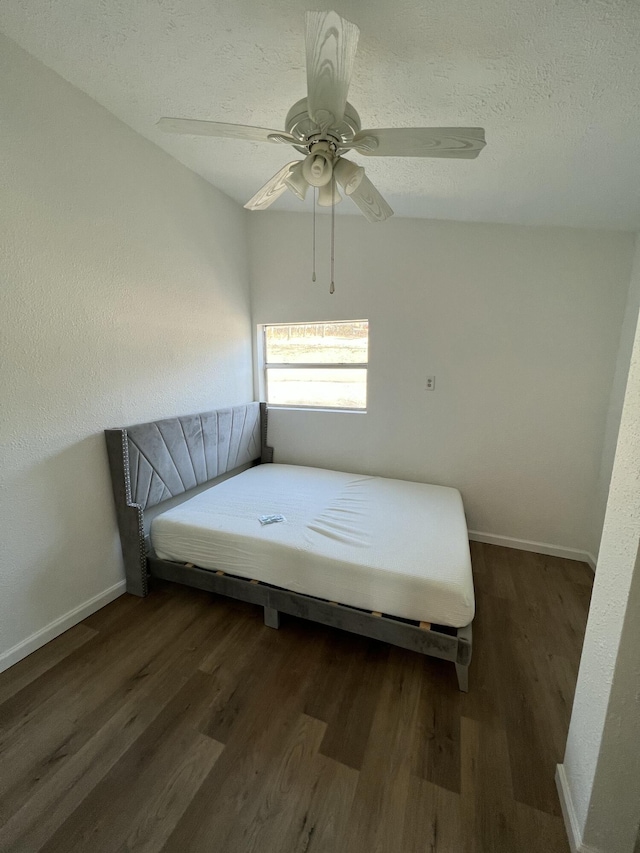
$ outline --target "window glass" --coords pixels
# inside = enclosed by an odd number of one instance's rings
[[[315,406],[320,407],[360,409],[366,408],[366,384],[367,372],[366,368],[348,369],[323,368],[294,369],[284,368],[267,368],[267,399],[271,405]]]
[[[270,325],[265,327],[265,355],[267,364],[284,363],[366,364],[368,360],[368,321],[363,321],[350,322],[307,324]]]
[[[350,409],[362,410],[366,408],[367,395],[368,339],[368,320],[319,323],[267,325],[263,327],[264,335],[265,382],[267,394],[267,402],[271,405]]]

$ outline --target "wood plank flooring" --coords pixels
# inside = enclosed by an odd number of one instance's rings
[[[263,626],[261,609],[167,583],[144,600],[125,595],[0,676],[0,851],[63,853],[371,853],[568,853],[554,782],[555,766],[562,758],[593,577],[585,564],[472,542],[477,604],[469,694],[457,691],[454,665],[284,616],[279,632]]]

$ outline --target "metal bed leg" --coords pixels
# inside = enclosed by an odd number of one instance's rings
[[[455,663],[457,678],[460,691],[464,692],[468,692],[469,688],[468,683],[468,673],[472,650],[472,623],[457,630],[457,635],[459,642],[457,661]]]
[[[266,626],[276,629],[280,628],[280,614],[278,610],[270,607],[264,606],[264,622]]]

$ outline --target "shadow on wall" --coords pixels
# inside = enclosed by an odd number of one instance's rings
[[[23,539],[16,567],[30,580],[25,594],[29,624],[15,625],[13,636],[23,639],[97,595],[123,578],[113,502],[103,434],[89,436],[23,471],[15,481]],[[38,529],[32,528],[35,517],[39,523]],[[14,530],[12,534],[20,539],[20,531]],[[13,615],[10,611],[5,618],[11,621]]]

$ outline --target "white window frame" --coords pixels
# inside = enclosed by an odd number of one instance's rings
[[[366,322],[368,326],[367,345],[367,354],[369,350],[369,342],[370,322],[366,319],[351,319],[347,320],[313,320],[290,322],[271,322],[258,325],[258,344],[257,348],[258,358],[258,398],[267,401],[269,409],[274,409],[347,413],[352,414],[366,414],[369,403],[369,392],[368,373],[369,361],[361,363],[341,363],[325,362],[303,363],[276,363],[267,361],[265,329],[271,326],[300,326]],[[367,406],[363,408],[356,408],[287,404],[276,404],[268,402],[268,391],[267,368],[296,369],[364,369],[366,373]]]

